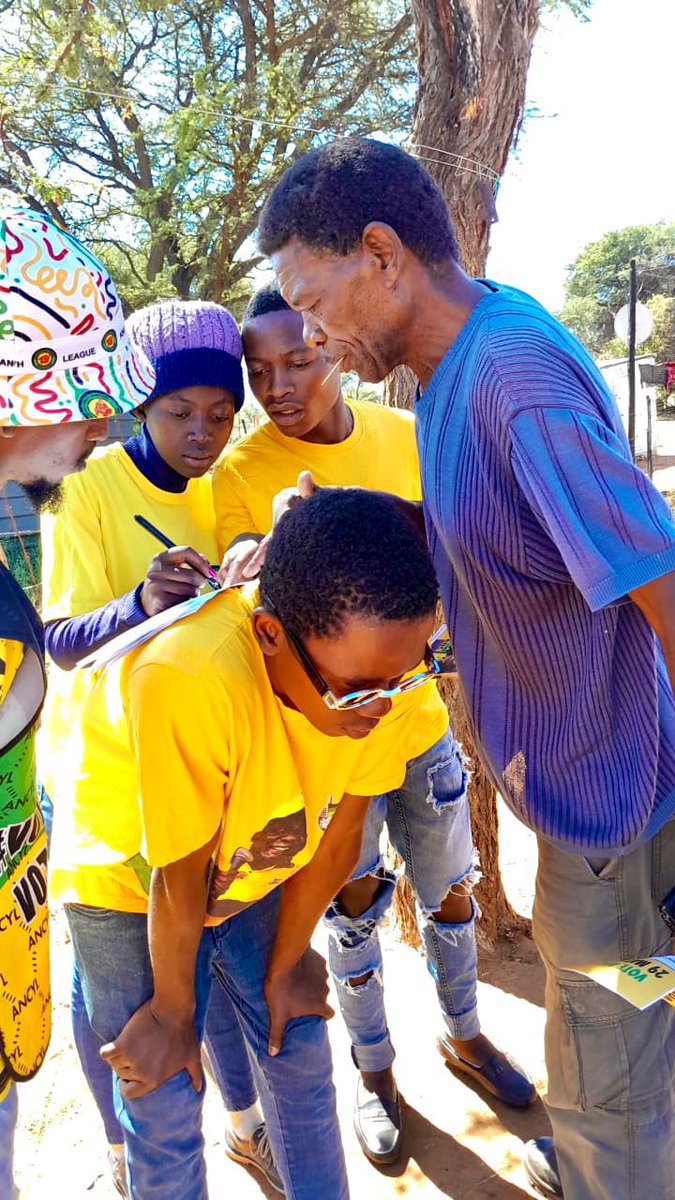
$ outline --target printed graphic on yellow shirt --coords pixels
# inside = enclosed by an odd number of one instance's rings
[[[222,592],[190,617],[170,627],[104,671],[90,691],[81,726],[85,736],[76,769],[61,780],[61,801],[50,851],[52,895],[60,900],[129,912],[147,912],[150,869],[177,862],[221,834],[207,924],[215,924],[259,899],[311,860],[337,806],[345,795],[379,795],[401,785],[408,763],[444,734],[448,715],[432,684],[395,699],[392,710],[366,739],[334,738],[320,732],[298,711],[289,707],[274,693],[251,618],[259,598],[255,585],[233,592]]]
[[[17,1081],[30,1079],[40,1067],[48,1047],[51,1027],[50,1010],[48,919],[47,900],[47,848],[45,831],[37,800],[35,764],[35,733],[32,728],[0,754],[0,932],[2,936],[2,958],[0,962],[0,1056],[10,1077]]]
[[[22,681],[21,698],[10,712],[9,722],[3,722],[4,744],[0,752],[0,1099],[4,1100],[13,1081],[29,1080],[39,1068],[48,1048],[51,1026],[49,978],[49,942],[46,873],[46,838],[37,796],[35,757],[35,725],[44,694],[44,677],[37,681],[30,675]],[[25,660],[26,642],[14,637],[0,637],[0,711],[3,707]],[[9,617],[9,625],[18,635],[23,624],[21,606],[11,594],[13,586],[6,576],[0,582],[0,619]],[[24,610],[25,632],[32,649],[31,621]],[[18,719],[27,721],[22,729]]]
[[[217,866],[213,873],[209,893],[208,912],[211,917],[231,917],[260,897],[259,883],[263,882],[272,890],[297,869],[296,858],[307,844],[307,821],[305,809],[301,808],[285,815],[274,815],[251,839],[249,847],[238,847],[230,858],[228,870],[223,870]],[[254,872],[257,877],[254,882],[255,894],[247,896],[246,882]],[[217,857],[222,861],[222,849]]]
[[[338,807],[338,803],[334,801],[333,796],[330,795],[327,803],[319,814],[317,821],[319,828],[322,832],[326,831]]]

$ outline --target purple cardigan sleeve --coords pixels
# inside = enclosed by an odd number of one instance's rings
[[[45,639],[47,651],[55,663],[64,670],[71,670],[81,658],[97,649],[118,634],[146,620],[147,616],[140,603],[140,591],[143,585],[139,584],[137,588],[93,611],[74,617],[48,623],[45,627]]]

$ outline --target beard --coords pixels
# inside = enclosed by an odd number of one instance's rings
[[[63,491],[61,482],[54,483],[43,479],[21,484],[22,489],[29,500],[33,505],[38,513],[48,512],[52,513],[57,512],[63,498]]]
[[[61,505],[63,498],[63,491],[62,478],[56,482],[41,478],[20,484],[25,494],[38,513],[48,512],[53,513],[57,512]],[[80,456],[75,465],[69,468],[69,473],[79,473],[85,466],[87,461],[94,449],[94,445],[92,443]]]

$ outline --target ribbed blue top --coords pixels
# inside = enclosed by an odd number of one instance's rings
[[[528,825],[567,849],[621,853],[658,831],[675,812],[675,704],[656,636],[627,592],[675,569],[675,525],[667,503],[632,461],[617,406],[597,367],[578,341],[533,299],[513,289],[487,283],[487,290],[415,405],[428,534],[475,737],[494,782],[516,814]]]

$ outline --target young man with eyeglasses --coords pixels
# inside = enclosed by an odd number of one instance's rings
[[[449,1065],[467,1073],[504,1102],[524,1107],[537,1095],[525,1072],[481,1034],[477,1012],[475,919],[479,910],[470,892],[480,876],[471,831],[466,775],[461,752],[448,727],[447,709],[437,693],[432,701],[432,721],[420,711],[420,729],[427,733],[419,754],[408,761],[405,780],[395,791],[373,797],[367,816],[360,858],[351,879],[333,900],[326,915],[331,970],[359,1072],[354,1117],[355,1132],[365,1155],[378,1165],[395,1161],[401,1148],[402,1116],[393,1069],[394,1052],[386,1018],[379,927],[392,901],[397,877],[385,864],[379,847],[384,823],[415,891],[430,973],[435,981],[444,1027],[438,1046]],[[241,579],[272,525],[274,496],[297,482],[298,473],[308,469],[317,485],[359,486],[394,492],[406,501],[420,501],[421,488],[412,414],[367,401],[344,401],[338,371],[332,371],[321,353],[304,344],[302,318],[288,307],[275,286],[267,286],[253,297],[245,313],[242,334],[251,389],[271,420],[229,450],[214,473],[214,500],[223,579]]]
[[[93,1029],[110,1044],[101,1052],[116,1072],[116,1104],[125,1137],[130,1192],[134,1200],[202,1200],[207,1194],[201,1130],[202,1079],[199,1050],[213,970],[227,991],[247,1041],[273,1152],[289,1200],[346,1200],[348,1189],[335,1107],[328,1042],[325,963],[308,945],[314,926],[351,872],[358,857],[369,796],[399,785],[426,732],[418,714],[433,720],[433,676],[441,669],[430,648],[438,590],[426,546],[393,497],[356,490],[328,489],[281,520],[271,541],[260,584],[215,595],[195,614],[175,624],[101,673],[88,695],[85,722],[91,733],[74,768],[87,773],[91,753],[100,764],[91,791],[70,816],[69,854],[52,862],[52,893],[64,900]],[[399,696],[413,674],[417,688]]]

